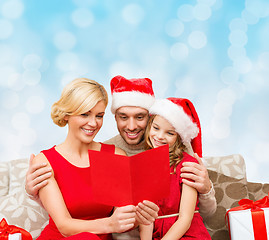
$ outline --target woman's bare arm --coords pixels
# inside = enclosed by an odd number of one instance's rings
[[[93,220],[87,220],[75,219],[71,217],[66,206],[60,190],[52,172],[52,176],[48,180],[47,185],[40,189],[39,193],[40,199],[44,207],[52,218],[56,225],[59,231],[65,236],[70,236],[82,232],[90,232],[96,234],[102,234],[116,232],[122,232],[126,231],[130,229],[134,226],[135,220],[135,206],[129,205],[130,206],[121,207],[116,209],[112,216],[104,218]],[[41,153],[42,154],[37,155],[33,162],[40,163],[44,162],[49,163],[45,156]]]

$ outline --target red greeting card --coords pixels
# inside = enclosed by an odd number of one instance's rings
[[[155,201],[164,198],[169,194],[170,184],[169,149],[168,144],[154,149],[148,150],[130,157],[126,156],[117,155],[109,153],[89,150],[89,154],[93,197],[95,201],[104,204],[114,206],[122,206],[131,204],[135,205],[144,200]]]

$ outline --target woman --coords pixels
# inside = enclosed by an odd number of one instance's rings
[[[152,226],[140,225],[140,235],[142,240],[173,239],[200,239],[207,240],[211,239],[209,234],[198,211],[198,194],[196,189],[182,183],[181,170],[183,162],[198,162],[195,158],[186,153],[187,148],[191,143],[195,153],[202,150],[201,145],[200,124],[199,119],[194,107],[190,101],[186,99],[176,98],[167,98],[169,99],[158,100],[154,103],[149,112],[151,116],[146,130],[145,137],[147,149],[155,148],[167,144],[169,145],[170,165],[170,193],[167,198],[159,200],[156,204],[160,207],[159,217]]]
[[[59,100],[52,105],[51,116],[54,123],[61,127],[68,125],[68,132],[64,142],[43,151],[35,157],[34,162],[48,164],[52,169],[52,177],[49,178],[47,185],[40,189],[39,194],[40,199],[44,207],[50,215],[49,223],[38,238],[40,240],[69,238],[67,239],[111,239],[111,232],[124,232],[134,227],[136,214],[136,207],[131,205],[118,208],[113,212],[113,207],[107,206],[94,202],[92,198],[90,174],[90,164],[88,154],[89,150],[114,152],[117,154],[125,155],[124,151],[111,145],[107,145],[94,141],[94,138],[100,129],[103,123],[103,119],[108,101],[107,93],[103,86],[96,82],[85,78],[80,78],[74,80],[65,87]]]

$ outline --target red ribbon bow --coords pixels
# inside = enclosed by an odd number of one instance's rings
[[[263,208],[269,207],[269,192],[268,195],[263,198],[259,200],[255,201],[248,199],[241,199],[238,203],[240,206],[232,208],[233,209],[228,210],[225,216],[226,220],[229,212],[234,211],[250,209],[251,211],[252,220],[253,224],[254,236],[255,240],[268,240],[267,235],[265,219]],[[228,224],[229,226],[229,222],[228,220]]]
[[[6,220],[3,218],[0,223],[0,240],[6,240],[8,239],[8,235],[11,234],[17,233],[21,233],[22,237],[22,240],[32,240],[32,235],[31,237],[30,233],[23,229],[14,225],[8,225]]]

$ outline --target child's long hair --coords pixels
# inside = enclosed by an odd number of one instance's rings
[[[178,164],[179,164],[183,157],[183,152],[186,151],[186,147],[185,146],[182,142],[179,134],[177,132],[177,137],[176,142],[173,144],[174,145],[169,147],[169,151],[170,167],[172,167],[173,165],[174,170],[173,174],[174,173],[176,172],[176,168]],[[149,119],[148,124],[146,128],[145,135],[145,149],[148,150],[154,148],[150,140],[149,135],[152,124],[156,115],[151,115]]]

